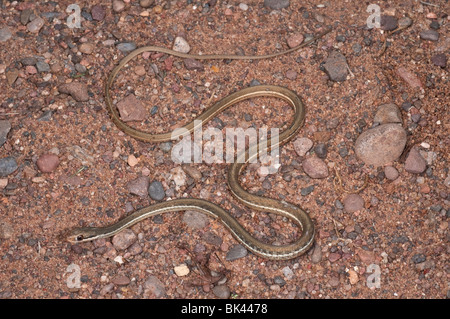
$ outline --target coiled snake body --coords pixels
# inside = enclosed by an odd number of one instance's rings
[[[71,242],[78,243],[112,236],[142,220],[162,213],[189,210],[204,213],[219,220],[231,233],[238,241],[255,254],[268,259],[290,259],[305,253],[313,244],[315,231],[314,225],[309,216],[304,210],[297,206],[286,202],[258,196],[252,194],[243,189],[239,182],[239,176],[243,169],[258,153],[258,145],[250,145],[246,151],[240,153],[234,163],[230,165],[227,177],[228,186],[235,198],[250,208],[260,211],[268,212],[287,217],[301,228],[301,235],[292,243],[281,246],[271,245],[260,241],[252,236],[240,223],[221,207],[211,202],[202,199],[186,198],[178,199],[157,203],[141,209],[135,212],[112,225],[104,227],[88,227],[71,229],[65,233],[64,237]],[[118,111],[111,101],[110,89],[116,76],[123,66],[139,54],[150,51],[164,53],[182,58],[207,59],[232,59],[249,60],[271,58],[294,51],[309,44],[328,33],[331,29],[327,29],[314,38],[294,48],[278,53],[256,56],[218,55],[194,55],[182,53],[168,49],[154,46],[149,46],[136,49],[123,59],[112,71],[105,84],[105,93],[106,103],[113,122],[125,133],[137,139],[148,142],[161,142],[171,140],[171,133],[153,134],[138,130],[128,125],[121,120]],[[260,85],[246,88],[225,97],[197,117],[198,123],[205,123],[227,108],[241,101],[256,97],[273,97],[281,99],[288,103],[294,110],[293,121],[287,129],[280,133],[278,142],[272,145],[267,142],[267,149],[280,146],[291,140],[303,125],[305,114],[304,106],[299,96],[292,91],[284,87],[268,85]],[[183,127],[191,133],[196,128],[193,121]]]

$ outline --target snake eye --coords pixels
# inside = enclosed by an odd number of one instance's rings
[[[81,241],[85,238],[84,237],[83,235],[79,235],[76,237],[76,241]]]

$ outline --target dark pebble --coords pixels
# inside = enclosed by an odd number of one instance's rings
[[[121,51],[121,52],[126,53],[130,52],[136,49],[136,44],[132,42],[123,42],[125,43],[120,43],[116,45],[116,48]]]
[[[278,10],[289,7],[290,3],[290,1],[288,0],[264,0],[264,6],[274,10]]]
[[[372,43],[372,39],[370,37],[366,36],[363,38],[363,42],[365,46],[371,46]]]
[[[92,7],[91,12],[92,19],[99,21],[101,21],[105,18],[106,12],[105,8],[103,6],[99,5],[96,5]]]
[[[26,57],[24,58],[19,61],[23,64],[21,65],[28,66],[32,66],[36,64],[37,60],[36,58],[32,57]]]
[[[436,30],[440,28],[440,24],[435,20],[434,20],[429,24],[431,25],[429,25],[431,29]]]
[[[336,35],[336,41],[339,42],[344,42],[346,41],[346,37],[342,35],[338,35],[337,37]]]
[[[359,54],[361,52],[362,48],[361,44],[357,43],[356,43],[352,45],[352,49],[354,53]]]
[[[9,132],[11,129],[11,125],[9,121],[7,120],[0,120],[0,147],[6,142],[7,136]]]
[[[380,21],[381,29],[386,31],[390,31],[395,30],[398,26],[398,20],[393,16],[386,15],[382,15]]]
[[[314,185],[311,185],[307,187],[301,189],[301,194],[302,196],[306,196],[310,194],[314,189]]]
[[[227,252],[226,259],[228,261],[232,261],[237,259],[242,258],[246,256],[248,252],[246,248],[243,246],[239,244],[235,245]]]
[[[251,81],[249,85],[249,86],[253,87],[251,86],[256,86],[261,85],[260,81],[259,81],[255,79],[251,80]]]
[[[153,181],[150,185],[148,189],[148,193],[150,197],[154,200],[162,200],[165,196],[165,192],[162,183],[158,181]]]
[[[426,256],[423,254],[416,254],[411,258],[413,259],[411,259],[414,264],[422,263],[422,262],[426,261]]]
[[[347,63],[344,55],[337,51],[332,51],[329,55],[325,62],[323,66],[325,71],[329,75],[330,80],[338,82],[345,81],[348,73]]]
[[[440,67],[445,68],[447,63],[447,58],[445,54],[443,53],[439,53],[441,54],[437,54],[432,57],[431,60],[433,64]]]
[[[50,68],[49,64],[44,61],[37,61],[36,63],[36,67],[38,71],[38,72],[42,73],[43,72],[50,72]]]
[[[326,158],[327,154],[327,146],[323,143],[319,143],[314,147],[314,151],[318,157],[322,159]]]
[[[420,32],[420,38],[424,40],[435,41],[437,41],[439,38],[439,34],[437,31],[433,30],[427,30]]]
[[[342,157],[346,157],[348,154],[348,149],[345,147],[341,147],[338,151],[340,156]]]
[[[412,105],[410,102],[405,102],[403,103],[402,104],[402,109],[407,112],[411,109]]]
[[[280,286],[284,286],[286,283],[286,281],[280,276],[275,276],[274,279],[274,283],[280,285]]]
[[[12,157],[7,157],[0,159],[0,177],[5,177],[13,173],[18,167],[16,160]]]

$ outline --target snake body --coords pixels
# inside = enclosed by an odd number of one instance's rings
[[[206,200],[191,198],[185,198],[156,203],[136,211],[112,225],[104,227],[87,227],[71,229],[64,234],[64,238],[69,241],[75,243],[83,242],[112,236],[144,219],[166,212],[172,212],[189,210],[204,213],[219,220],[241,244],[256,255],[269,259],[291,259],[304,253],[313,245],[315,231],[313,222],[304,210],[293,204],[255,195],[246,191],[239,183],[239,177],[243,169],[261,150],[258,145],[250,145],[248,149],[238,154],[235,162],[230,165],[227,176],[227,180],[230,191],[236,199],[248,207],[260,211],[268,212],[284,216],[296,224],[301,230],[301,235],[292,243],[280,246],[265,243],[255,238],[234,218],[225,210],[219,206]],[[260,85],[246,88],[231,94],[217,102],[200,115],[193,121],[182,127],[192,133],[196,128],[194,123],[206,123],[227,108],[243,100],[258,97],[273,97],[281,99],[288,103],[294,110],[293,120],[289,127],[280,133],[278,140],[272,145],[268,140],[266,150],[285,144],[294,137],[303,124],[305,115],[304,106],[299,96],[292,91],[284,87],[268,85]],[[221,55],[193,55],[155,46],[148,46],[136,49],[122,59],[109,76],[105,84],[105,99],[112,121],[125,133],[137,139],[147,142],[164,142],[172,139],[172,133],[153,134],[133,128],[122,121],[117,109],[112,102],[110,90],[115,78],[121,69],[133,58],[144,52],[160,52],[182,58],[207,59],[225,59],[248,60],[271,58],[294,51],[309,44],[328,33],[329,28],[312,39],[294,48],[282,52],[266,55],[255,56]]]

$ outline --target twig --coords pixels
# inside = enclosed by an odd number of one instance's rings
[[[400,32],[405,29],[409,27],[409,25],[405,25],[397,29],[390,31],[387,32],[383,43],[383,46],[380,53],[379,52],[378,57],[381,57],[385,52],[387,48],[387,40],[388,36],[389,36],[395,33]]]
[[[10,112],[8,113],[0,113],[0,116],[5,115],[17,115],[21,113],[17,112]]]
[[[435,7],[439,7],[439,5],[423,1],[420,1],[421,4],[426,5],[432,6]]]
[[[366,188],[368,184],[368,176],[366,173],[365,177],[364,184],[360,187],[353,191],[354,190],[348,190],[343,187],[342,182],[341,176],[336,168],[334,168],[335,174],[335,178],[333,179],[333,183],[336,190],[338,189],[343,192],[345,193],[352,194],[356,194],[360,192]],[[337,179],[337,184],[336,182]]]

